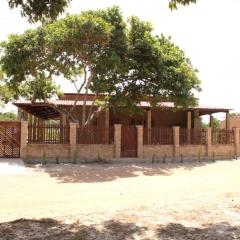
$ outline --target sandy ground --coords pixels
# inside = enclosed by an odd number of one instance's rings
[[[86,165],[66,165],[28,166],[23,174],[0,174],[0,239],[73,239],[77,240],[94,239],[141,239],[204,240],[217,240],[240,239],[240,160],[233,161],[221,161],[213,163],[183,164],[150,164],[128,165],[107,164],[103,165],[92,164]]]
[[[0,176],[12,175],[25,174],[26,174],[27,170],[27,169],[24,164],[24,162],[20,159],[0,159]]]

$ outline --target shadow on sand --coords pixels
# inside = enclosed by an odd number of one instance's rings
[[[136,177],[141,175],[150,176],[159,176],[157,175],[167,176],[171,175],[175,169],[180,168],[187,170],[191,170],[195,168],[204,166],[207,164],[214,164],[211,162],[202,162],[200,163],[167,163],[169,164],[158,163],[150,164],[152,163],[144,164],[98,164],[94,163],[88,164],[58,164],[36,165],[28,165],[28,167],[34,168],[35,171],[40,171],[48,173],[52,177],[56,178],[60,183],[82,183],[80,182],[89,183],[111,181],[115,180],[119,178],[127,178]]]
[[[139,226],[134,223],[128,222],[122,222],[114,220],[105,221],[97,225],[86,225],[76,222],[68,224],[52,219],[42,219],[38,220],[28,219],[21,219],[10,222],[0,223],[0,240],[16,240],[20,239],[29,240],[101,240],[131,240],[136,239],[151,240],[155,239],[164,240],[227,240],[240,239],[240,226],[232,226],[225,222],[212,225],[207,225],[201,228],[197,228],[187,227],[181,224],[173,223],[169,223],[168,225],[144,226]]]

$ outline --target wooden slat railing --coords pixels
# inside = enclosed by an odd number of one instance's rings
[[[28,143],[49,144],[68,144],[70,141],[70,129],[68,125],[49,124],[45,125],[29,125],[28,128]]]
[[[143,134],[143,143],[147,145],[153,144],[154,145],[172,145],[173,143],[173,129],[171,128],[155,128],[157,127],[149,129],[145,128],[144,127]]]
[[[77,137],[76,142],[77,140],[77,144],[112,144],[114,141],[114,127],[112,127],[112,126],[108,128],[97,126],[80,126],[78,127],[77,128]]]
[[[234,132],[233,130],[223,129],[213,129],[212,132],[212,144],[234,144]]]
[[[180,145],[185,145],[189,144],[196,145],[203,145],[207,144],[207,130],[205,129],[194,129],[180,128],[179,133],[179,141]]]

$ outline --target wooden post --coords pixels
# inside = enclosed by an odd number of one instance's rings
[[[64,129],[66,127],[67,123],[67,118],[66,114],[62,113],[61,112],[60,119],[60,123],[61,129]],[[64,138],[64,134],[65,136],[64,131],[60,131],[60,136],[61,142]]]
[[[62,113],[61,116],[60,120],[61,124],[61,125],[65,126],[67,123],[67,119],[66,114]]]
[[[179,155],[179,147],[180,141],[179,137],[180,139],[179,132],[180,128],[178,126],[174,126],[176,127],[173,127],[173,135],[174,151],[174,157],[178,157]]]
[[[210,157],[211,156],[212,148],[212,128],[207,128],[207,156]]]
[[[240,154],[239,149],[239,134],[240,128],[234,128],[234,137],[235,151],[235,155],[238,156]]]
[[[226,129],[228,129],[229,131],[230,127],[230,114],[228,113],[226,113]]]
[[[143,127],[144,126],[140,125],[135,126],[137,127],[137,156],[138,158],[142,158],[143,156]]]
[[[21,131],[20,146],[20,157],[23,159],[25,159],[27,154],[27,149],[28,133],[28,122],[26,121],[21,121]]]
[[[121,156],[121,124],[115,124],[114,127],[114,138],[115,152],[115,156],[116,158],[120,158]]]
[[[32,126],[33,122],[33,115],[31,114],[29,114],[29,121],[28,119],[29,124],[31,124]]]
[[[28,113],[26,111],[22,110],[21,111],[21,120],[26,121],[28,120]]]
[[[147,111],[147,132],[148,140],[148,144],[151,144],[151,135],[152,121],[152,114],[151,109]]]
[[[17,111],[17,121],[21,121],[22,116],[22,112],[20,108],[18,106]]]
[[[33,115],[33,124],[32,135],[33,141],[36,141],[37,140],[36,133],[36,116]]]
[[[192,115],[191,111],[188,111],[187,114],[187,131],[188,129],[187,134],[187,143],[190,144],[191,140],[190,142],[191,138],[191,131],[190,133],[192,126]]]
[[[39,129],[38,127],[39,131],[39,140],[42,141],[43,141],[44,137],[44,123],[43,119],[38,118],[40,119],[38,119],[38,123]]]
[[[209,124],[210,128],[211,128],[215,127],[213,125],[213,117],[214,116],[210,115],[210,119]]]
[[[105,112],[105,143],[108,144],[109,142],[109,126],[110,124],[109,125],[110,116],[110,112],[108,107]]]
[[[76,138],[77,128],[77,124],[75,123],[70,123],[70,143],[71,155],[70,157],[73,161],[74,159],[75,157],[76,159]]]
[[[194,113],[194,129],[199,129],[200,127],[200,123],[199,110],[195,110]]]

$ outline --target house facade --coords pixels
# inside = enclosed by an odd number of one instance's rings
[[[180,161],[181,159],[206,158],[215,158],[215,156],[232,156],[238,155],[239,149],[239,129],[231,130],[229,123],[229,113],[230,109],[225,108],[203,107],[201,106],[185,108],[175,107],[171,102],[162,102],[152,109],[149,102],[143,101],[139,104],[142,109],[142,113],[129,116],[120,111],[117,111],[110,108],[101,113],[96,120],[92,122],[90,126],[82,126],[66,118],[66,113],[75,103],[77,94],[65,94],[58,99],[41,102],[33,103],[25,101],[18,101],[13,104],[19,108],[18,120],[22,122],[21,127],[21,157],[27,161],[46,159],[53,162],[59,159],[62,161],[86,161],[95,159],[105,159],[110,160],[128,158],[142,160],[156,159],[167,162],[166,158],[172,161]],[[201,124],[200,117],[204,115],[209,115],[210,124],[213,121],[212,114],[220,112],[226,114],[225,130],[218,131],[211,129],[201,129]],[[84,102],[86,101],[87,115],[90,107],[97,108],[94,105],[94,95],[89,94],[85,100],[84,95],[79,95],[76,105],[73,112],[75,119],[81,120]],[[49,124],[49,120],[57,120],[57,124]]]
[[[190,107],[186,109],[182,108],[176,109],[172,103],[168,102],[161,102],[156,108],[151,108],[149,102],[143,101],[139,104],[143,110],[143,114],[134,115],[130,116],[126,114],[118,112],[108,109],[97,118],[91,125],[106,127],[112,126],[115,124],[120,124],[128,126],[142,125],[144,127],[151,128],[155,127],[162,128],[169,128],[174,126],[178,126],[182,128],[189,128],[200,129],[200,116],[209,115],[211,126],[212,118],[212,114],[221,112],[226,114],[226,119],[225,123],[226,129],[230,128],[229,121],[230,117],[229,112],[232,109],[224,108],[204,107],[199,106],[195,107]],[[59,120],[64,125],[65,125],[72,121],[66,119],[66,112],[73,106],[77,96],[76,94],[65,94],[56,100],[50,100],[44,103],[42,102],[32,103],[27,101],[23,101],[12,103],[19,108],[19,120],[25,120],[31,123],[43,122],[50,119]],[[82,113],[85,97],[85,95],[79,95],[77,103],[73,113],[74,117],[81,122]],[[94,99],[94,95],[88,94],[86,101],[86,111],[87,115]]]
[[[240,128],[240,115],[238,114],[236,115],[231,115],[229,118],[229,129],[238,128]],[[226,123],[223,119],[223,121],[221,121],[220,127],[221,129],[225,129],[226,127]]]

